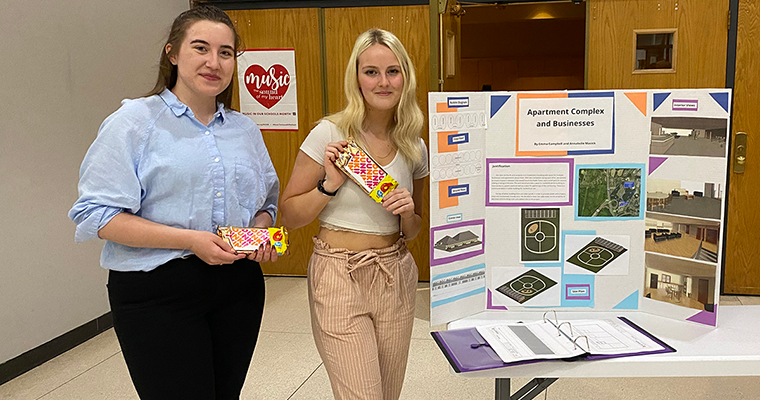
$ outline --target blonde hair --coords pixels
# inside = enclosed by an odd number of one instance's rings
[[[392,143],[401,153],[407,159],[415,163],[419,162],[422,157],[419,139],[424,123],[424,115],[417,103],[416,94],[416,74],[410,58],[404,47],[397,37],[388,31],[376,28],[372,28],[362,34],[357,38],[347,65],[344,82],[344,89],[348,104],[343,110],[324,118],[334,123],[347,137],[353,137],[360,145],[364,146],[361,133],[366,110],[364,100],[358,84],[358,70],[359,56],[372,45],[379,44],[386,46],[393,52],[399,62],[404,80],[401,97],[395,109],[392,124],[390,128],[389,137]]]

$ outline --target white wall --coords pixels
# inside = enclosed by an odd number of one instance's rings
[[[5,362],[109,311],[105,285],[107,273],[98,264],[103,241],[74,244],[74,224],[67,217],[67,212],[77,197],[78,168],[104,117],[119,107],[121,98],[139,96],[152,89],[156,79],[158,56],[172,20],[189,5],[188,0],[141,0],[119,1],[78,0],[58,1],[32,0],[0,0],[0,185],[0,320],[0,363]]]

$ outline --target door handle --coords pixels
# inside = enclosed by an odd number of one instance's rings
[[[747,134],[744,132],[737,132],[734,138],[734,155],[733,172],[739,174],[744,173],[746,161],[747,151]]]

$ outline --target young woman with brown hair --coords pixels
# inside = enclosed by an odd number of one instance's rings
[[[130,375],[141,399],[238,399],[255,347],[264,305],[264,282],[259,262],[276,260],[277,254],[267,246],[248,256],[238,254],[214,233],[218,226],[272,226],[276,218],[279,183],[258,127],[248,118],[230,109],[231,83],[241,42],[227,14],[214,6],[198,6],[176,17],[166,44],[162,50],[157,85],[147,97],[124,101],[121,107],[103,122],[97,137],[86,154],[80,170],[79,198],[68,215],[77,223],[76,238],[77,242],[99,237],[106,240],[100,262],[109,271],[108,292],[116,332]]]

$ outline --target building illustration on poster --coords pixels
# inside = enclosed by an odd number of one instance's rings
[[[294,49],[247,49],[238,56],[238,80],[240,100],[240,112],[249,117],[258,125],[261,130],[288,131],[298,131],[298,112],[296,86],[295,53]]]
[[[675,90],[429,93],[431,178],[430,195],[430,226],[431,276],[440,278],[430,283],[437,305],[431,308],[432,326],[489,310],[515,312],[545,308],[592,311],[632,310],[717,326],[725,195],[730,89],[681,89]]]

